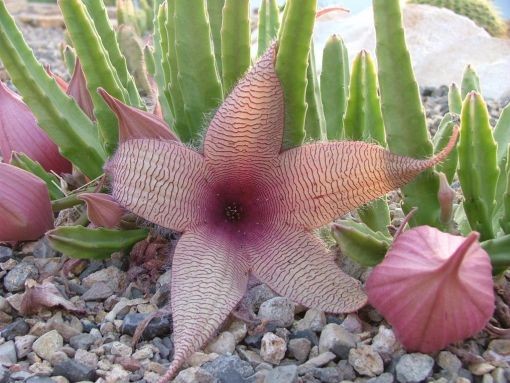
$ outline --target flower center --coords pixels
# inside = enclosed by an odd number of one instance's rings
[[[238,222],[242,219],[244,215],[244,210],[240,203],[234,202],[230,202],[232,203],[227,203],[227,204],[224,209],[224,213],[225,217],[229,222],[233,223]]]

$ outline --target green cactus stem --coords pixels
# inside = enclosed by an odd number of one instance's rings
[[[495,206],[495,200],[496,186],[499,174],[497,159],[497,146],[493,137],[486,105],[481,95],[475,92],[471,92],[467,96],[463,104],[461,120],[460,140],[458,146],[459,165],[458,176],[465,199],[464,208],[471,227],[480,233],[482,240],[487,240],[494,237],[492,221],[492,216]]]
[[[349,71],[349,62],[347,49],[342,39],[336,35],[332,35],[327,40],[323,51],[322,68],[320,79],[320,87],[322,100],[326,123],[327,137],[330,140],[340,140],[343,136],[344,116],[347,105],[350,78]]]
[[[147,76],[147,68],[144,57],[142,42],[133,28],[128,25],[120,25],[117,32],[118,39],[120,48],[126,59],[129,71],[133,75],[137,88],[149,95],[153,92]]]
[[[18,167],[31,173],[37,176],[41,179],[46,183],[51,200],[55,200],[64,197],[64,193],[62,191],[59,186],[60,182],[58,178],[54,175],[45,171],[43,167],[36,161],[33,160],[23,153],[12,152],[12,158],[10,164],[14,166]]]
[[[148,229],[124,230],[120,230],[101,228],[92,229],[81,226],[62,226],[48,232],[46,236],[51,247],[67,256],[74,258],[87,259],[104,259],[110,257],[112,253],[120,251],[127,251],[136,243],[146,238],[148,234]]]
[[[496,275],[503,273],[510,265],[510,236],[509,234],[493,239],[481,242],[481,247],[489,254],[493,268],[493,274]]]
[[[454,113],[460,115],[462,107],[462,97],[459,89],[456,83],[452,83],[449,88],[448,97],[448,104],[450,113]]]
[[[21,33],[6,8],[4,2],[0,0],[0,57],[12,80],[37,119],[40,126],[59,147],[61,153],[90,178],[94,178],[102,174],[102,168],[106,155],[100,143],[95,126],[77,105],[75,101],[66,95],[37,61],[32,51],[25,42]]]
[[[221,40],[222,16],[225,0],[207,0],[207,8],[209,19],[214,50],[214,54],[218,73],[221,78],[222,73],[221,44],[222,44]]]
[[[429,136],[423,107],[421,102],[419,89],[413,71],[409,52],[406,46],[405,37],[399,0],[389,0],[385,1],[373,0],[376,34],[376,49],[384,124],[386,129],[388,146],[392,152],[416,158],[426,158],[432,156],[433,148]],[[441,227],[440,219],[440,210],[437,194],[439,186],[439,179],[432,169],[422,173],[411,182],[401,189],[404,198],[403,209],[407,213],[414,207],[419,208],[410,220],[411,225],[427,225]]]
[[[391,243],[391,239],[379,232],[375,232],[365,225],[351,221],[343,220],[332,225],[332,234],[340,248],[342,254],[354,260],[360,264],[367,267],[374,266],[382,261],[389,248]]]
[[[167,55],[169,48],[167,40],[167,7],[167,3],[165,2],[156,6],[155,10],[154,23],[154,79],[158,88],[158,100],[161,107],[163,118],[170,127],[175,131],[175,118],[172,107],[169,89],[169,84],[167,81],[167,74],[170,70],[169,68],[170,64]]]
[[[125,58],[121,52],[113,27],[110,22],[106,8],[102,0],[82,0],[86,7],[97,30],[98,35],[101,37],[102,43],[107,52],[112,65],[115,69],[122,85],[128,92],[129,104],[142,109],[143,104],[139,95],[136,85],[132,76],[130,75]]]
[[[369,54],[365,51],[361,51],[357,56],[353,63],[349,89],[349,96],[344,121],[344,131],[346,139],[370,141],[386,147],[385,131],[378,91],[377,75],[375,65]],[[388,205],[383,197],[365,205],[357,210],[361,220],[373,230],[389,235],[387,228],[391,223]]]
[[[278,4],[276,0],[262,0],[258,15],[259,18],[258,23],[258,38],[257,45],[258,43],[257,56],[261,56],[269,47],[271,43],[277,36],[280,25]]]
[[[223,94],[220,80],[217,72],[211,38],[210,26],[208,21],[205,0],[175,0],[175,14],[174,18],[175,30],[175,48],[177,65],[178,81],[182,94],[184,109],[191,132],[190,141],[198,140],[202,129],[205,115],[211,112],[221,103]]]
[[[507,187],[508,174],[507,170],[508,162],[508,157],[506,149],[510,143],[510,105],[507,105],[503,110],[493,132],[497,145],[497,159],[500,172],[496,189],[496,205],[495,212],[493,216],[493,223],[495,228],[500,222],[501,215],[503,214],[503,198],[499,198],[503,196]]]
[[[317,0],[311,0],[304,2],[297,0],[289,0],[286,4],[279,39],[279,47],[276,62],[276,72],[281,82],[285,97],[286,112],[283,147],[288,148],[301,145],[305,137],[305,120],[307,108],[306,97],[308,59],[310,49],[316,10]]]
[[[472,66],[468,65],[464,71],[461,86],[461,95],[463,100],[470,92],[474,91],[481,94],[480,80],[476,72]]]
[[[447,144],[449,139],[453,133],[454,127],[458,125],[460,119],[456,116],[448,112],[443,118],[433,139],[434,149],[435,154],[439,153]],[[456,173],[458,161],[458,153],[457,148],[454,148],[446,160],[436,166],[436,171],[444,173],[449,183],[452,183]]]
[[[318,140],[323,140],[326,136],[326,125],[319,86],[319,81],[317,75],[313,42],[312,43],[309,56],[309,62],[307,70],[307,82],[306,95],[307,109],[305,119],[305,130],[307,139]]]
[[[87,86],[94,105],[94,114],[97,120],[100,136],[106,152],[111,156],[118,144],[118,124],[115,116],[97,91],[98,87],[103,87],[109,94],[123,101],[127,101],[127,91],[123,88],[116,71],[111,62],[107,52],[96,29],[93,21],[83,3],[79,0],[59,0],[59,5],[78,56],[80,60],[87,82]]]
[[[151,76],[155,76],[155,70],[156,70],[154,58],[154,50],[151,46],[147,44],[145,46],[143,51],[145,63],[146,63],[147,71]]]
[[[507,161],[505,170],[499,170],[505,173],[506,186],[503,195],[501,199],[502,211],[502,215],[500,219],[499,218],[499,223],[502,229],[505,234],[510,234],[510,179],[509,175],[510,169],[510,162]],[[507,159],[510,154],[510,144],[507,147]]]
[[[221,51],[222,73],[224,95],[227,95],[237,82],[248,69],[251,61],[250,52],[251,43],[250,32],[250,11],[249,0],[226,0],[223,9],[223,13],[221,35]]]
[[[76,62],[76,53],[74,49],[70,46],[66,45],[63,50],[62,54],[64,63],[65,63],[67,70],[70,74],[72,74],[74,70]]]
[[[192,130],[184,109],[184,102],[179,80],[175,33],[175,0],[173,0],[167,3],[166,24],[165,28],[168,36],[168,48],[166,56],[165,71],[170,70],[170,81],[168,85],[168,98],[173,111],[174,119],[173,128],[182,142],[190,142],[193,136]]]

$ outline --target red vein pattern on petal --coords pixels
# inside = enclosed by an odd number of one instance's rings
[[[206,225],[193,231],[184,233],[178,242],[173,260],[171,289],[172,293],[172,311],[174,327],[174,339],[175,353],[171,366],[161,381],[168,381],[192,353],[199,350],[211,338],[243,296],[246,290],[248,279],[248,263],[240,250],[225,238],[213,232]]]
[[[253,247],[250,254],[251,270],[255,277],[266,284],[279,294],[289,298],[308,307],[313,307],[327,312],[342,313],[356,311],[366,303],[367,298],[359,282],[341,271],[334,261],[333,255],[325,248],[323,243],[311,233],[289,227],[282,226],[275,228],[270,232]]]
[[[284,121],[284,104],[283,91],[275,71],[274,65],[276,50],[276,45],[274,44],[239,82],[217,111],[207,131],[204,143],[204,153],[207,161],[211,163],[214,172],[221,173],[234,173],[245,174],[247,163],[254,170],[258,170],[262,173],[268,171],[274,164],[274,160],[280,151],[282,142]]]
[[[175,141],[170,141],[147,139],[134,139],[121,144],[118,150],[106,167],[106,172],[111,175],[112,187],[112,195],[120,205],[147,220],[170,229],[178,231],[183,231],[190,228],[192,224],[198,224],[204,220],[204,203],[207,190],[205,163],[202,156]]]
[[[328,223],[359,206],[406,184],[421,172],[437,163],[442,157],[435,157],[429,160],[420,160],[396,155],[376,145],[359,142],[334,142],[330,143],[315,143],[288,150],[281,154],[278,175],[281,179],[280,198],[282,202],[282,215],[287,222],[309,229],[317,228]]]

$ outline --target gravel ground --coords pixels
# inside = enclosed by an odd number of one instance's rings
[[[0,382],[58,383],[87,381],[106,382],[155,382],[165,371],[172,357],[171,315],[153,319],[137,345],[132,344],[134,329],[146,317],[168,303],[171,260],[168,255],[174,243],[173,239],[154,238],[137,246],[128,258],[116,254],[108,261],[71,260],[52,251],[44,240],[27,244],[14,250],[0,245]],[[258,318],[267,322],[266,326],[253,327],[231,316],[216,338],[212,340],[205,350],[194,355],[175,381],[180,382],[308,383],[317,382],[402,383],[427,381],[441,383],[456,382],[504,383],[510,380],[510,339],[492,339],[485,333],[433,355],[406,352],[397,341],[391,328],[373,308],[366,307],[357,314],[331,315],[297,305],[285,298],[279,297],[263,284],[249,290],[251,307]],[[24,33],[40,59],[58,73],[66,74],[57,46],[64,36],[61,30],[45,29],[23,26]],[[422,90],[430,128],[433,132],[447,108],[447,87]],[[505,290],[509,290],[505,278],[499,289],[497,320],[502,327],[510,327]],[[344,270],[364,281],[369,272],[343,259]],[[51,296],[51,303],[60,307],[42,308],[38,313],[28,314],[31,309],[40,308],[41,296]],[[490,101],[491,116],[497,117],[501,109],[501,103]],[[401,212],[393,211],[395,217],[401,217]]]

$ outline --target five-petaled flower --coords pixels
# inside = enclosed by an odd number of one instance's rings
[[[133,139],[122,143],[107,167],[112,183],[112,196],[125,208],[154,223],[183,233],[176,247],[172,267],[172,306],[175,352],[173,363],[162,381],[168,381],[191,354],[202,347],[215,332],[244,295],[250,274],[266,284],[276,292],[304,305],[335,313],[356,311],[366,303],[366,297],[359,282],[342,272],[335,263],[333,256],[311,232],[356,207],[403,185],[422,171],[444,159],[455,143],[456,133],[442,153],[430,160],[417,160],[395,155],[377,146],[360,142],[317,142],[282,151],[282,140],[284,124],[284,95],[274,67],[276,47],[270,49],[238,84],[217,111],[209,126],[200,153],[175,140],[149,139]]]

